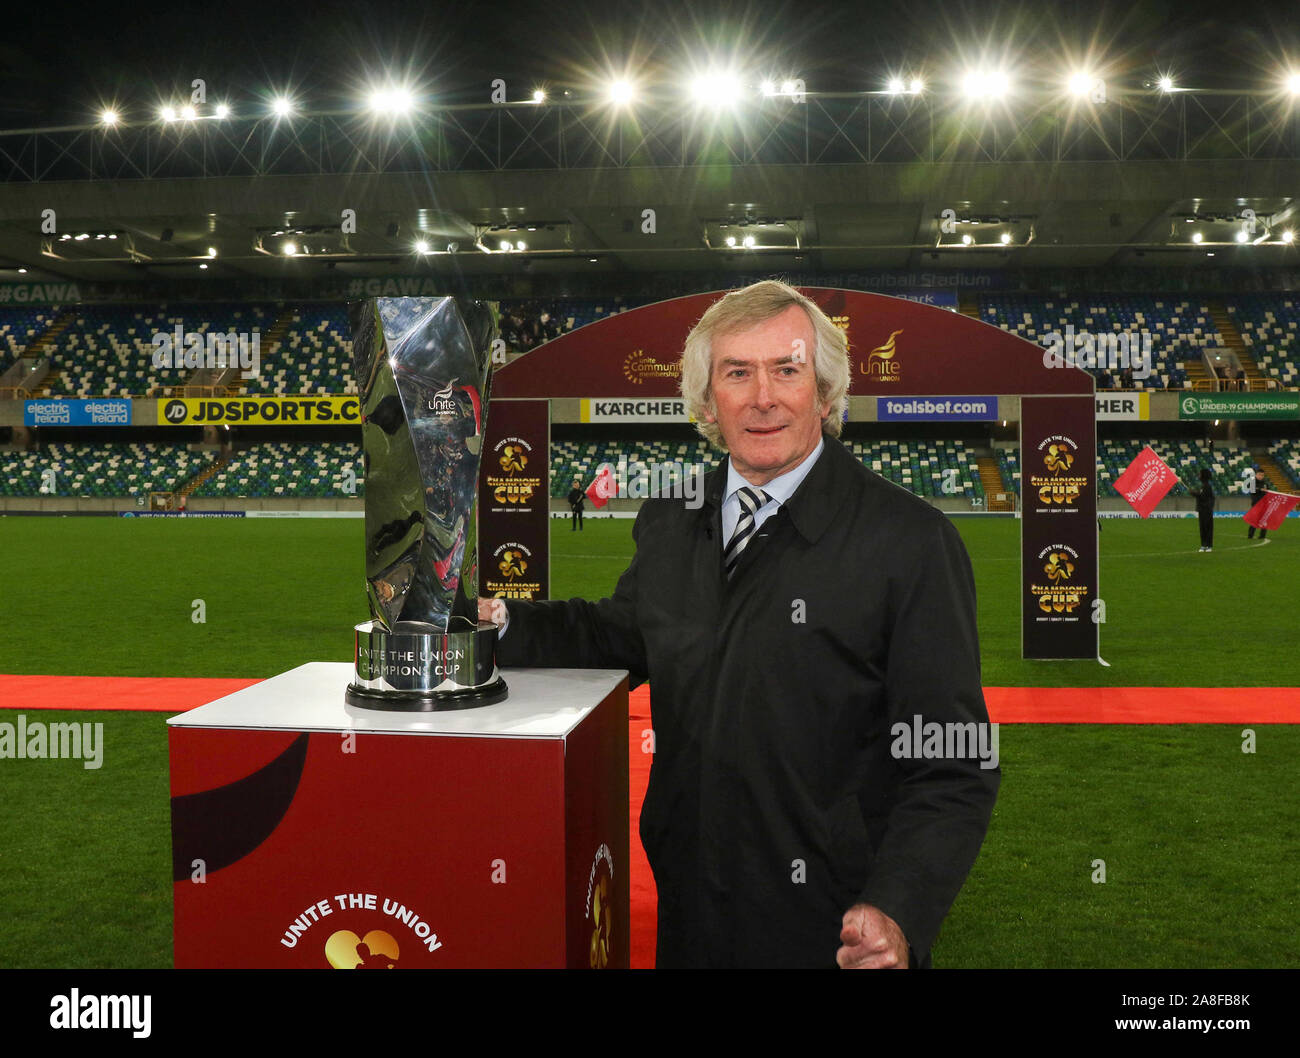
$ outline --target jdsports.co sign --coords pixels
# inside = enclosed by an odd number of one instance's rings
[[[162,399],[158,400],[158,424],[180,426],[234,424],[247,425],[348,424],[361,422],[359,403],[355,396],[320,396],[316,397],[245,397],[216,400],[212,399],[182,398]]]

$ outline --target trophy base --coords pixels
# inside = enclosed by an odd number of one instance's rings
[[[345,700],[351,707],[378,710],[412,712],[431,712],[469,709],[497,703],[508,698],[508,686],[499,675],[496,680],[487,685],[457,691],[433,692],[413,695],[409,692],[390,692],[372,691],[350,684],[345,693]]]
[[[443,632],[429,629],[429,625],[399,625],[397,630],[388,630],[374,620],[356,626],[354,677],[344,694],[347,705],[362,709],[411,712],[428,712],[470,709],[506,700],[509,689],[495,667],[496,626],[481,621],[473,631]]]

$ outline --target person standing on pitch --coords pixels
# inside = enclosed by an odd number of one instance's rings
[[[1269,487],[1267,478],[1257,471],[1254,481],[1254,491],[1248,494],[1248,501],[1251,508],[1263,498]],[[1248,539],[1253,539],[1256,529],[1255,525],[1248,525]],[[1261,543],[1267,539],[1267,529],[1261,527],[1259,531]]]
[[[655,751],[639,830],[658,888],[658,967],[922,967],[983,842],[1000,781],[995,737],[982,694],[974,580],[965,547],[952,521],[929,503],[873,473],[838,440],[851,373],[845,333],[811,300],[783,282],[763,281],[723,296],[708,309],[687,338],[682,359],[682,393],[702,435],[729,455],[693,499],[649,499],[641,506],[633,530],[637,551],[611,597],[600,601],[480,601],[480,618],[499,624],[498,664],[627,668],[634,684],[650,680]],[[931,732],[958,729],[968,737],[936,749]]]
[[[1198,517],[1201,543],[1199,552],[1211,552],[1213,540],[1213,514],[1215,503],[1215,494],[1213,489],[1210,469],[1202,468],[1200,472],[1200,487],[1195,489],[1188,485],[1189,490],[1195,498]]]
[[[580,478],[574,478],[571,490],[567,497],[571,510],[572,531],[577,531],[583,529],[583,518],[585,497],[580,485]]]

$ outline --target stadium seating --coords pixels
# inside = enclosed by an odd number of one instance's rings
[[[1243,494],[1242,471],[1256,466],[1246,448],[1218,448],[1209,453],[1203,443],[1190,441],[1130,441],[1108,440],[1098,445],[1098,472],[1100,491],[1102,496],[1119,496],[1112,484],[1147,444],[1179,475],[1181,482],[1198,481],[1200,468],[1207,467],[1212,471],[1212,485],[1217,496]],[[1174,496],[1188,496],[1188,489],[1181,483],[1171,491]]]
[[[610,298],[503,299],[499,303],[501,318],[501,334],[511,353],[525,352],[543,342],[586,325],[658,299],[652,297],[644,298],[616,296]]]
[[[42,470],[56,470],[56,496],[122,497],[177,490],[216,459],[211,453],[192,453],[182,446],[159,444],[48,444],[43,450],[4,453],[0,458],[0,496],[41,496]],[[361,449],[357,443],[335,442],[265,442],[241,449],[190,494],[196,498],[280,497],[345,499],[365,496]],[[985,499],[974,452],[962,441],[852,441],[848,447],[865,466],[914,494],[928,498],[963,497],[980,506]],[[699,465],[706,472],[719,466],[724,456],[701,439],[686,441],[554,441],[550,470],[550,496],[564,499],[577,476],[585,490],[603,464],[645,464],[681,464],[684,473]],[[1096,455],[1100,496],[1115,499],[1114,481],[1148,443],[1186,481],[1195,481],[1202,465],[1210,468],[1218,496],[1242,494],[1242,474],[1248,467],[1260,471],[1246,448],[1217,448],[1211,455],[1199,441],[1102,440]],[[1270,444],[1269,454],[1289,475],[1289,480],[1270,482],[1275,487],[1300,490],[1300,443],[1284,439]],[[1019,492],[1021,463],[1014,449],[997,449],[1000,476],[1009,491]],[[344,488],[350,471],[356,477],[355,492]],[[1179,483],[1170,494],[1186,497],[1186,487]],[[666,478],[671,487],[682,475],[673,473]]]
[[[677,461],[685,467],[702,464],[706,472],[719,465],[722,454],[702,439],[687,441],[629,441],[596,442],[558,441],[552,443],[550,495],[559,498],[567,496],[575,477],[580,478],[584,489],[591,483],[602,463],[610,463],[617,469],[622,458],[629,464],[636,462],[665,464]],[[677,478],[669,476],[670,483]]]
[[[192,497],[239,497],[358,498],[365,495],[360,444],[345,442],[266,442],[236,451],[229,461],[191,493]],[[355,492],[345,490],[349,470],[355,477]]]
[[[1103,439],[1098,443],[1097,462],[1099,498],[1119,498],[1113,483],[1148,444],[1182,479],[1169,493],[1173,496],[1187,497],[1190,493],[1182,482],[1199,480],[1199,469],[1204,466],[1211,468],[1214,491],[1220,496],[1242,493],[1242,471],[1256,466],[1246,448],[1216,448],[1213,453],[1208,452],[1203,443],[1190,441],[1138,440]],[[1020,487],[1020,466],[1017,452],[999,449],[999,467],[1003,478],[1018,494]]]
[[[849,449],[870,469],[920,496],[936,498],[959,496],[983,501],[984,494],[975,457],[962,441],[912,441],[849,442]],[[951,484],[948,489],[944,488],[945,477]]]
[[[1297,332],[1300,327],[1300,297],[1291,294],[1255,293],[1225,297],[1226,306],[1240,332],[1243,341],[1262,373],[1275,378],[1285,387],[1293,388],[1300,384],[1300,356],[1296,351]]]
[[[1000,475],[1005,489],[1020,494],[1020,472],[1019,455],[1017,451],[1013,449],[997,448],[996,453]]]
[[[875,472],[918,495],[929,497],[960,496],[981,501],[985,498],[974,455],[962,441],[849,441],[848,447],[858,459]],[[625,459],[629,465],[636,461],[661,464],[677,461],[685,466],[702,465],[706,473],[720,465],[723,454],[700,439],[687,442],[657,441],[582,442],[569,440],[553,443],[551,471],[551,496],[561,498],[567,495],[576,476],[586,489],[602,464],[609,463],[618,468],[620,459]],[[945,475],[948,470],[956,470],[956,475],[950,477],[952,492],[944,489]]]
[[[177,326],[200,332],[260,331],[261,373],[243,386],[251,395],[356,393],[351,373],[350,327],[345,306],[335,301],[286,304],[190,303],[148,307],[89,305],[79,307],[63,334],[53,343],[51,393],[57,396],[142,396],[153,386],[184,381],[188,370],[152,368],[152,334]],[[979,299],[979,318],[1039,344],[1049,332],[1125,333],[1151,336],[1152,375],[1132,382],[1137,389],[1190,388],[1184,362],[1223,345],[1204,299],[1173,295],[1091,294],[1076,297],[1027,293],[985,293]],[[1232,295],[1225,301],[1259,366],[1288,386],[1300,385],[1300,361],[1291,348],[1300,323],[1300,299],[1286,294]],[[501,299],[502,335],[513,352],[621,312],[653,298],[612,298]],[[0,315],[0,369],[41,333],[58,313],[57,308],[8,309]],[[1117,371],[1095,368],[1099,390],[1121,385]],[[276,320],[282,320],[282,334],[275,331]]]
[[[215,461],[212,452],[191,452],[183,446],[160,444],[55,444],[36,451],[0,453],[0,496],[31,497],[42,495],[43,471],[55,470],[54,497],[125,497],[146,495],[154,491],[176,491]],[[192,491],[191,497],[249,497],[344,498],[364,496],[360,445],[346,442],[285,443],[267,442],[236,452],[232,460]],[[349,468],[357,476],[355,493],[343,489]]]
[[[182,384],[191,374],[190,368],[153,368],[153,335],[160,331],[172,332],[178,323],[186,330],[200,333],[259,332],[259,374],[243,383],[243,392],[255,395],[291,395],[357,393],[351,369],[351,329],[345,305],[339,302],[310,302],[285,305],[262,303],[183,303],[147,307],[91,304],[80,306],[51,349],[50,396],[143,396],[156,386]],[[502,336],[510,336],[515,321],[530,325],[544,314],[549,318],[528,347],[652,299],[605,299],[501,300]],[[33,308],[0,313],[0,371],[57,317],[58,308]],[[283,334],[275,333],[275,323],[283,317]],[[508,340],[508,349],[522,351]]]
[[[271,348],[263,350],[263,362],[260,374],[246,384],[244,392],[262,395],[294,395],[355,394],[357,390],[352,374],[351,328],[345,305],[325,302],[299,305],[290,308],[285,333]]]
[[[1268,454],[1281,469],[1288,474],[1289,480],[1285,482],[1269,482],[1274,488],[1280,487],[1292,491],[1300,490],[1300,442],[1289,440],[1281,440],[1268,445]]]
[[[153,491],[174,491],[214,459],[210,453],[189,451],[178,445],[142,443],[51,443],[41,450],[4,453],[0,460],[0,496],[19,497],[41,496],[115,498],[146,495]],[[55,471],[53,492],[45,492],[43,473],[51,469]]]
[[[61,310],[57,307],[45,306],[19,308],[7,308],[0,311],[0,374],[19,358],[28,345],[46,329],[58,315]]]
[[[83,397],[106,396],[145,396],[153,386],[183,383],[192,372],[184,367],[153,368],[154,333],[173,332],[179,324],[185,332],[266,332],[275,318],[274,309],[266,305],[204,303],[163,305],[150,309],[138,309],[128,306],[82,305],[51,351],[50,358],[56,374],[52,379],[50,391],[53,396]],[[265,358],[267,350],[260,348],[260,355]]]
[[[1204,348],[1220,348],[1223,343],[1204,301],[1156,295],[1095,294],[1076,297],[1018,293],[980,295],[980,319],[1040,344],[1051,331],[1065,336],[1068,325],[1077,333],[1127,333],[1138,336],[1150,334],[1152,366],[1148,379],[1134,379],[1133,389],[1191,388],[1183,362],[1201,357]],[[1097,377],[1099,389],[1120,387],[1119,372],[1096,367],[1090,371]]]

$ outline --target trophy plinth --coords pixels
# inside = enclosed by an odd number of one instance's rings
[[[416,711],[471,708],[502,701],[509,693],[495,666],[496,627],[477,620],[478,568],[477,527],[479,469],[489,398],[491,370],[490,349],[497,330],[494,310],[479,302],[448,297],[373,299],[351,305],[354,369],[360,394],[365,475],[366,582],[372,620],[355,626],[355,675],[345,694],[349,705],[361,708]]]
[[[411,622],[401,622],[390,632],[374,620],[356,625],[355,678],[346,691],[346,702],[354,707],[402,711],[438,711],[471,708],[503,701],[509,690],[495,667],[494,656],[497,632],[494,624],[483,622],[471,631],[443,632]]]

